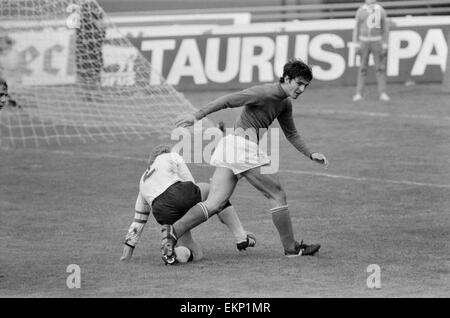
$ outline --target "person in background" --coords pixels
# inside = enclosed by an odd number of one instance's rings
[[[18,84],[19,86],[21,82],[21,78],[23,74],[23,58],[19,52],[14,48],[14,41],[11,37],[7,35],[0,31],[0,80],[3,87],[4,94],[2,98],[2,102],[1,108],[6,106],[15,107],[21,108],[19,104],[8,94],[8,90],[14,89]]]
[[[92,101],[95,97],[95,92],[101,84],[101,73],[103,66],[103,46],[106,36],[106,26],[104,22],[104,14],[101,8],[93,0],[84,0],[81,6],[80,13],[80,24],[76,31],[76,42],[75,40],[76,53],[77,79],[84,87],[85,97],[86,101]],[[95,99],[100,101],[100,98]]]
[[[388,45],[388,36],[389,28],[385,9],[375,0],[365,0],[365,3],[357,10],[355,27],[353,33],[353,42],[356,43],[356,52],[360,57],[360,64],[358,72],[357,81],[356,93],[353,98],[354,103],[364,99],[363,95],[368,68],[370,53],[373,55],[377,83],[378,87],[379,99],[383,101],[389,101],[390,98],[386,92],[386,61]]]

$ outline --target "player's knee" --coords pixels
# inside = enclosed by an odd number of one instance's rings
[[[201,193],[202,201],[205,201],[209,194],[210,185],[207,183],[199,182],[201,183],[197,183],[198,188],[199,188]]]
[[[284,205],[288,202],[287,201],[286,195],[284,191],[283,191],[279,193],[276,198],[277,203],[279,203],[280,205]]]
[[[278,187],[277,187],[276,191],[274,191],[272,195],[272,199],[276,201],[279,205],[285,205],[287,201],[286,193],[285,193],[284,189],[280,186]]]
[[[219,212],[229,207],[230,205],[231,207],[231,204],[229,200],[224,201],[226,202],[222,202],[219,204],[219,208],[217,212]]]
[[[214,202],[207,202],[209,201],[204,202],[206,207],[207,207],[209,214],[209,216],[216,214],[222,210],[228,206],[226,205],[230,202],[227,200],[226,201]]]
[[[224,205],[222,209],[225,209],[233,205],[231,203],[229,200],[227,200]]]

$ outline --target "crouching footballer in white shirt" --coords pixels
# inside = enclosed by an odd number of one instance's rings
[[[192,206],[207,199],[209,191],[209,183],[200,183],[196,184],[192,175],[183,159],[179,154],[172,152],[169,145],[158,145],[150,156],[147,169],[140,178],[139,192],[136,202],[134,220],[130,226],[124,242],[123,254],[119,260],[126,261],[131,259],[133,252],[151,212],[159,225],[172,224],[181,218]],[[239,251],[244,250],[248,247],[254,247],[256,242],[254,236],[244,230],[233,206],[229,201],[218,215],[220,221],[226,225],[234,235],[236,244]],[[163,259],[166,264],[183,263],[194,260],[200,260],[203,256],[201,248],[193,239],[190,231],[187,231],[178,241],[174,249],[176,257],[168,261]]]

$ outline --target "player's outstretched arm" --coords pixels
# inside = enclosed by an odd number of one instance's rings
[[[218,111],[223,109],[230,108],[242,107],[247,104],[253,102],[254,97],[249,95],[243,91],[222,96],[210,102],[210,103],[193,114],[189,114],[178,117],[175,123],[177,127],[185,127],[192,126],[196,120],[200,120],[210,114]]]
[[[326,170],[328,167],[328,161],[324,155],[320,153],[310,151],[301,137],[296,128],[292,115],[292,105],[290,105],[279,115],[278,120],[283,131],[283,132],[290,143],[300,152],[307,157],[316,162],[324,165]]]
[[[187,127],[191,126],[195,123],[196,119],[194,115],[192,114],[185,114],[178,117],[175,122],[175,126],[178,127]]]

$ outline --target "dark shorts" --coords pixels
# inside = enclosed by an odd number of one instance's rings
[[[162,225],[167,224],[171,225],[187,213],[187,211],[197,203],[201,202],[201,192],[198,186],[189,181],[187,182],[178,182],[172,185],[152,202],[152,212],[157,222]]]

